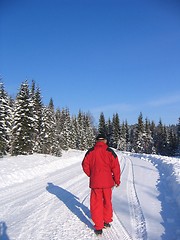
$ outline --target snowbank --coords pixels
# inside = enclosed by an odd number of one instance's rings
[[[28,155],[10,156],[6,156],[2,158],[0,158],[0,188],[6,187],[15,184],[19,183],[48,174],[49,172],[53,172],[57,170],[57,169],[61,169],[71,165],[79,161],[79,156],[83,158],[84,152],[74,150],[71,150],[67,151],[63,151],[62,156],[63,157],[57,157],[49,155],[39,154]]]
[[[132,154],[130,153],[129,155],[138,157],[142,159],[143,160],[151,162],[158,170],[160,174],[160,182],[164,182],[162,183],[167,186],[167,191],[169,191],[169,195],[172,194],[174,199],[175,199],[178,206],[179,211],[180,209],[180,158],[170,157],[157,155],[139,154]]]

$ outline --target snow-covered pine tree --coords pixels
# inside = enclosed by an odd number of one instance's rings
[[[72,127],[71,126],[71,120],[70,113],[68,108],[64,109],[63,108],[62,115],[62,122],[63,126],[61,132],[61,147],[63,150],[67,150],[69,149],[71,144],[70,145],[72,135],[71,134]]]
[[[167,141],[168,143],[167,134],[166,127],[163,125],[161,119],[160,120],[158,126],[156,128],[156,132],[154,137],[154,141],[157,154],[163,155],[167,155]]]
[[[151,121],[150,126],[151,135],[153,139],[153,142],[156,135],[156,126],[154,121]]]
[[[154,154],[156,153],[154,145],[154,141],[152,136],[151,127],[150,121],[146,118],[145,121],[145,133],[146,135],[145,140],[145,144],[144,142],[145,146],[144,153],[150,154]]]
[[[45,106],[43,108],[43,123],[42,121],[43,126],[41,134],[42,140],[40,143],[40,149],[42,149],[42,153],[45,154],[51,154],[51,147],[53,143],[52,140],[53,142],[54,137],[54,133],[52,133],[51,125],[52,119],[52,114],[49,108]]]
[[[102,133],[106,135],[107,135],[106,124],[105,117],[103,112],[100,113],[100,114],[98,126],[98,133]]]
[[[78,125],[76,116],[72,116],[71,119],[71,125],[70,140],[70,146],[68,146],[72,149],[77,149],[78,141],[77,137],[78,135],[77,125]]]
[[[121,126],[120,135],[120,137],[118,141],[117,148],[117,149],[122,151],[126,151],[127,146],[126,145],[126,132],[125,123],[123,122]]]
[[[131,147],[130,138],[130,131],[129,126],[127,121],[126,119],[125,124],[126,138],[126,151],[130,151]]]
[[[30,95],[28,81],[27,83],[27,80],[21,84],[20,89],[16,97],[13,114],[12,130],[11,141],[11,154],[13,155],[26,154],[32,154],[33,152],[33,145],[34,147],[33,138],[34,133],[33,124],[34,119],[33,116],[33,108],[32,99]]]
[[[144,124],[143,119],[142,113],[141,112],[138,118],[138,124],[136,126],[135,133],[135,137],[133,145],[134,145],[135,152],[140,153],[141,153],[145,152],[145,148],[146,136]]]
[[[85,144],[85,149],[87,149],[93,146],[95,142],[95,135],[93,130],[92,121],[91,122],[92,116],[91,118],[90,114],[84,114],[84,127],[85,133],[84,133],[86,137]]]
[[[7,93],[4,88],[4,84],[2,83],[0,83],[0,156],[1,156],[5,154],[9,151],[10,132],[11,124],[11,113],[10,102],[10,98],[9,98]]]
[[[9,106],[7,113],[7,118],[6,122],[7,124],[8,140],[8,153],[12,152],[11,151],[11,147],[12,131],[12,127],[13,117],[13,113],[14,109],[15,101],[12,97],[7,97],[9,98],[8,101],[8,108]]]
[[[83,150],[87,149],[86,138],[86,132],[84,120],[85,120],[84,115],[84,114],[80,109],[78,114],[77,121],[78,124],[77,125],[78,130],[77,128],[78,136],[78,149]]]
[[[53,113],[54,111],[54,103],[52,98],[51,97],[49,103],[48,107]]]
[[[64,109],[64,107],[61,112],[60,109],[57,109],[55,116],[56,118],[56,127],[58,139],[60,146],[62,149],[66,149],[66,146],[64,142],[63,132],[65,127],[66,115],[67,110],[69,111],[68,109]]]
[[[61,129],[62,131],[61,122],[61,114],[62,116],[61,111],[58,107],[55,112],[55,116],[56,126],[57,140],[58,144],[60,147],[61,149]]]
[[[177,145],[178,143],[177,148],[176,155],[179,156],[180,156],[180,116],[178,120],[179,121],[177,127],[177,140],[178,142]]]
[[[125,151],[130,151],[131,147],[130,149],[130,136],[128,124],[126,119],[125,123],[124,120],[121,126],[120,133],[120,138],[118,143],[118,147],[116,147],[120,150]]]
[[[113,143],[112,147],[117,148],[119,140],[120,140],[120,133],[121,135],[120,130],[120,121],[118,113],[114,114],[113,113],[112,124],[112,131],[113,129],[112,134],[112,139]]]
[[[33,82],[32,85],[31,94],[32,96],[33,108],[34,128],[34,137],[33,135],[34,141],[34,152],[41,153],[42,153],[42,148],[43,136],[42,131],[43,133],[43,105],[42,101],[41,92],[39,87],[36,88],[35,86],[35,82]]]
[[[178,139],[177,135],[174,130],[174,128],[170,127],[168,131],[168,136],[167,151],[167,155],[170,156],[176,156],[176,154],[178,146]]]
[[[58,108],[56,111],[56,115],[55,113],[56,118],[57,130],[59,135],[61,135],[62,129],[63,131],[63,127],[65,120],[66,116],[65,112],[66,114],[66,111],[63,107],[62,111]]]
[[[76,149],[77,133],[77,120],[75,116],[74,117],[70,117],[70,124],[69,139],[69,148],[74,149]]]
[[[108,144],[110,147],[113,146],[112,135],[113,131],[112,122],[110,118],[109,117],[106,123],[106,127],[107,135]]]
[[[61,156],[61,148],[59,145],[59,143],[56,128],[56,121],[54,109],[52,103],[52,99],[51,99],[48,107],[43,107],[43,121],[42,123],[43,127],[41,136],[42,142],[41,140],[41,145],[42,153],[45,154],[49,154],[59,156]]]
[[[130,138],[130,152],[133,152],[134,154],[136,145],[135,137],[135,133],[136,125],[134,126],[130,126],[130,130],[129,131],[130,135],[129,140]]]

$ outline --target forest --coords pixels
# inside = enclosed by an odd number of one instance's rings
[[[74,149],[85,150],[93,146],[95,142],[95,137],[97,133],[105,133],[107,137],[109,146],[122,151],[126,151],[138,153],[156,154],[168,156],[180,156],[180,117],[174,125],[167,126],[162,123],[160,118],[158,125],[146,118],[144,120],[141,111],[136,123],[130,126],[127,120],[122,122],[118,113],[114,113],[111,119],[105,119],[103,111],[100,114],[97,127],[94,123],[93,117],[89,112],[85,113],[80,110],[76,115],[71,115],[69,108],[54,108],[53,98],[50,99],[47,107],[43,103],[40,88],[36,86],[36,82],[32,80],[30,85],[27,80],[22,83],[14,100],[6,91],[3,82],[0,82],[0,156],[8,154],[13,155],[23,155],[36,153],[49,154],[57,156],[61,156],[62,150]]]

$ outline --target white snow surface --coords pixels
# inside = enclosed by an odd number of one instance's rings
[[[70,150],[63,153],[61,157],[56,157],[48,155],[36,154],[25,156],[7,156],[0,159],[0,240],[82,240],[105,239],[116,240],[180,240],[180,159],[155,155],[138,154],[116,151],[120,162],[122,174],[120,187],[113,189],[113,221],[110,229],[103,229],[103,234],[100,238],[94,234],[93,227],[93,223],[91,219],[89,207],[89,199],[90,193],[88,177],[83,173],[81,165],[85,151]]]

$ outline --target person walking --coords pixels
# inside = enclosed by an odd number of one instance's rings
[[[107,137],[103,134],[98,134],[95,145],[87,151],[82,162],[82,168],[86,175],[90,178],[89,185],[91,189],[90,202],[90,209],[92,221],[94,222],[94,229],[96,235],[101,235],[103,229],[111,226],[110,224],[113,220],[112,195],[112,189],[115,185],[117,188],[120,184],[120,176],[121,172],[118,158],[116,154],[107,144]]]

